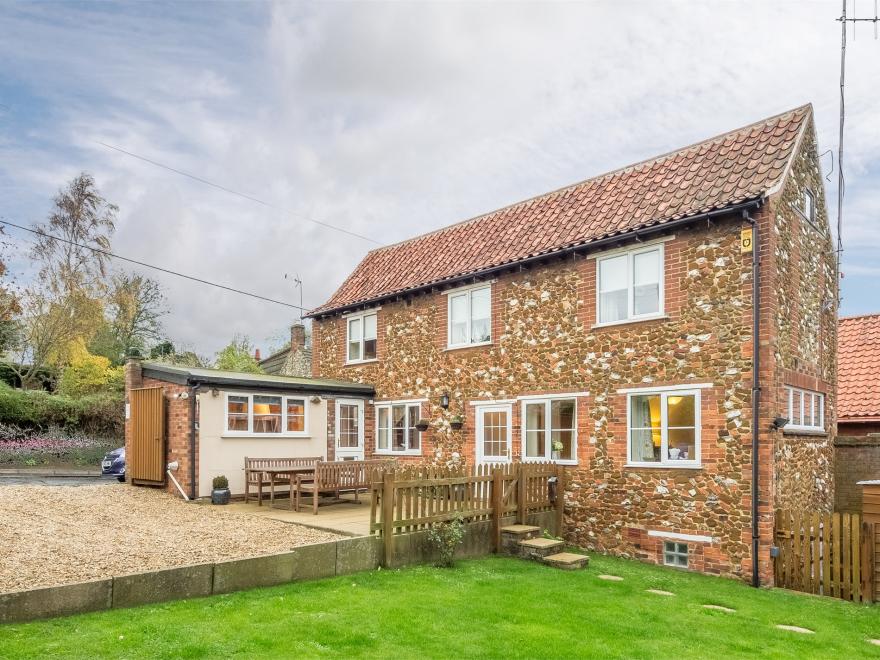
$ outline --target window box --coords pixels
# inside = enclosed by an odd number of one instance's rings
[[[643,320],[664,318],[664,244],[660,243],[653,245],[597,257],[596,262],[597,292],[596,325],[601,326]]]
[[[787,386],[788,398],[788,415],[789,423],[784,427],[784,431],[796,432],[796,431],[819,432],[823,433],[826,431],[824,421],[824,394],[803,389]]]
[[[628,441],[627,448],[627,465],[633,467],[700,468],[701,433],[700,418],[701,398],[699,389],[688,390],[675,388],[670,390],[648,389],[630,392],[627,396]]]
[[[224,437],[309,437],[308,400],[306,396],[290,396],[275,394],[243,393],[225,393],[225,412]]]
[[[488,345],[492,342],[491,293],[491,284],[481,284],[461,289],[457,289],[447,293],[448,310],[447,327],[448,331],[447,340],[447,348],[452,349]]]

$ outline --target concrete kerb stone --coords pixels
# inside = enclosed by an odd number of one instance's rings
[[[237,559],[214,563],[213,594],[227,593],[257,587],[272,586],[293,581],[294,577],[294,567],[297,562],[297,555],[294,551],[241,559]]]
[[[128,607],[173,600],[207,596],[213,593],[214,564],[209,563],[113,577],[112,608]]]
[[[374,569],[381,565],[384,554],[384,546],[381,538],[374,536],[361,537],[336,541],[336,574],[340,575]]]
[[[294,559],[291,581],[310,580],[333,576],[337,574],[337,565],[338,541],[327,542],[296,547],[290,554]]]
[[[0,594],[0,623],[22,622],[37,619],[69,615],[108,609],[112,606],[113,579],[98,580],[59,586],[39,588],[18,592]]]

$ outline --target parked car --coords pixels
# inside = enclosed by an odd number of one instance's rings
[[[121,447],[107,453],[103,458],[101,462],[102,476],[115,476],[121,482],[125,481],[126,462],[125,459],[125,448]]]

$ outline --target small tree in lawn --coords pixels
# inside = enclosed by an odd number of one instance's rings
[[[249,373],[263,373],[262,369],[256,360],[253,355],[254,350],[248,338],[240,335],[236,335],[231,342],[216,355],[215,366],[218,369]]]

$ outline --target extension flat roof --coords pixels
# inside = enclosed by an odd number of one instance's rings
[[[184,367],[152,362],[144,362],[142,366],[144,376],[178,384],[189,385],[201,384],[227,387],[323,393],[344,394],[363,396],[374,396],[374,387],[367,384],[339,380],[255,374],[204,368]]]

